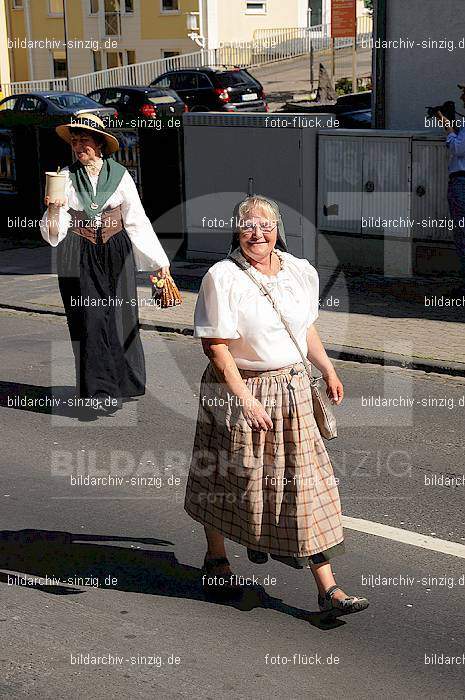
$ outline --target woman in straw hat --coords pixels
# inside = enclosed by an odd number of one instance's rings
[[[169,261],[143,209],[135,183],[127,170],[111,156],[120,148],[117,139],[107,131],[102,121],[94,114],[81,114],[69,123],[56,127],[58,135],[71,145],[76,159],[72,165],[62,171],[66,177],[64,198],[51,201],[46,196],[47,209],[41,221],[42,237],[53,246],[58,246],[57,263],[60,290],[66,313],[76,364],[77,396],[94,399],[89,404],[100,413],[111,413],[121,406],[123,398],[142,395],[145,391],[145,361],[139,333],[139,322],[135,270],[160,270],[159,275],[166,277],[169,273]]]
[[[197,427],[185,498],[185,511],[204,526],[207,544],[203,582],[206,593],[229,594],[239,592],[226,555],[224,537],[247,546],[249,558],[256,563],[266,563],[268,556],[296,568],[310,568],[317,584],[319,609],[333,615],[357,612],[369,606],[367,599],[346,595],[336,584],[329,559],[343,549],[343,533],[339,495],[331,464],[313,415],[310,381],[300,352],[322,372],[330,399],[339,405],[343,398],[343,387],[313,325],[318,315],[318,274],[309,262],[288,253],[282,219],[276,202],[254,195],[247,198],[236,207],[235,220],[237,226],[228,258],[213,265],[203,279],[195,314],[195,334],[202,339],[203,349],[210,361],[201,381]],[[285,319],[297,344],[293,341],[280,317]],[[269,302],[268,294],[272,296],[279,311]]]

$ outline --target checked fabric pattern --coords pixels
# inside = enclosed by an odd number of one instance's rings
[[[217,377],[211,363],[204,372],[201,382],[197,425],[185,499],[185,510],[194,520],[218,530],[226,537],[252,549],[282,556],[308,556],[328,550],[343,541],[340,499],[331,464],[313,415],[310,383],[302,363],[275,371],[257,372],[240,370],[242,377],[253,394],[263,405],[273,421],[273,431],[253,431],[247,424],[238,406]]]

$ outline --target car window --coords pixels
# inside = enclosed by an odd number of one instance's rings
[[[95,100],[84,95],[69,93],[64,94],[50,95],[46,97],[56,106],[63,109],[78,109],[95,108]]]
[[[155,81],[156,85],[162,88],[166,88],[173,87],[173,82],[172,80],[173,76],[167,75],[160,79]]]
[[[198,85],[198,73],[181,73],[173,76],[174,80],[174,84],[171,85],[175,91],[182,90],[193,90],[197,89]]]
[[[207,75],[199,73],[197,77],[198,83],[198,87],[201,88],[211,88],[212,84],[210,80]]]
[[[112,89],[102,89],[102,90],[96,93],[89,95],[89,98],[98,102],[103,105],[105,105],[108,98],[109,94],[113,92]]]
[[[44,108],[44,104],[41,99],[33,96],[23,96],[19,106],[20,111],[42,111]]]
[[[120,102],[125,105],[128,105],[131,101],[132,97],[132,93],[128,92],[122,91],[122,96],[121,94]]]
[[[234,87],[238,85],[248,84],[252,86],[257,87],[257,85],[253,79],[244,71],[240,70],[234,71],[226,71],[221,73],[217,75],[217,79],[223,87]]]
[[[11,110],[15,109],[15,107],[19,99],[21,99],[16,96],[6,99],[0,106],[0,110]]]
[[[106,91],[104,98],[104,104],[107,106],[116,104],[121,102],[123,94],[122,90],[118,89],[112,89]]]

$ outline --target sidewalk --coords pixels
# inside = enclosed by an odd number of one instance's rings
[[[425,305],[425,299],[444,299],[454,284],[454,280],[418,279],[392,280],[373,275],[347,277],[344,273],[328,279],[328,273],[320,269],[320,315],[316,326],[329,353],[333,358],[395,365],[449,374],[465,376],[465,299],[460,307],[448,308]],[[47,247],[7,249],[0,252],[0,308],[64,315],[56,277],[52,272],[53,251]],[[138,292],[140,300],[140,317],[142,328],[150,330],[179,332],[191,336],[193,332],[193,312],[201,279],[209,264],[181,262],[172,263],[172,273],[182,291],[184,302],[181,306],[165,310],[143,305],[143,299],[150,299],[150,284],[146,273],[138,275]]]

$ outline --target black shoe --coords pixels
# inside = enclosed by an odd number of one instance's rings
[[[247,548],[247,555],[249,560],[253,563],[260,564],[265,564],[268,560],[268,553]]]

